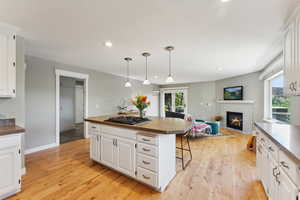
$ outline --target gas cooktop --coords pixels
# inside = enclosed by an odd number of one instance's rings
[[[121,116],[119,117],[113,117],[106,120],[104,121],[119,123],[133,125],[140,123],[146,122],[151,120],[147,118],[134,117],[132,116]]]

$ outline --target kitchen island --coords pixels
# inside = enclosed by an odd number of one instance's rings
[[[148,121],[132,125],[107,121],[109,118],[119,117],[119,115],[106,115],[108,116],[94,117],[85,119],[88,123],[88,131],[91,139],[90,144],[90,155],[91,159],[133,178],[162,192],[170,182],[176,176],[176,134],[182,134],[191,128],[192,122],[180,119],[170,118],[149,117],[150,121]]]

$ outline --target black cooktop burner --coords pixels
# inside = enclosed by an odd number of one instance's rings
[[[134,125],[136,124],[145,122],[150,121],[148,118],[144,118],[129,116],[123,116],[119,117],[113,117],[106,120],[104,121],[113,122],[125,124]]]

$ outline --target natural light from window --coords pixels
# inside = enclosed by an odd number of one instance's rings
[[[272,89],[271,91],[272,95],[272,118],[275,120],[282,121],[280,122],[290,123],[290,98],[286,96],[284,96],[284,90],[283,92],[284,84],[284,78],[282,74],[281,74],[270,80]]]

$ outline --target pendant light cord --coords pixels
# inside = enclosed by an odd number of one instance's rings
[[[169,76],[171,76],[171,51],[169,51]]]
[[[148,80],[148,64],[147,55],[146,58],[146,80]]]
[[[127,83],[129,80],[129,61],[127,61]]]

